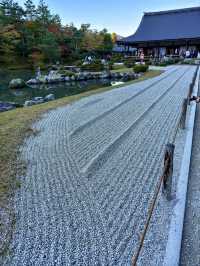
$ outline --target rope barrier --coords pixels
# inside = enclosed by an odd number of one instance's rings
[[[153,212],[155,206],[160,190],[162,183],[164,179],[164,173],[160,178],[159,182],[157,186],[157,188],[155,192],[153,200],[150,206],[150,208],[148,214],[147,221],[144,228],[143,234],[141,236],[139,247],[137,251],[135,256],[133,257],[132,262],[132,266],[136,266],[137,264],[138,259],[142,248],[144,243],[145,238],[150,222]],[[165,172],[167,169],[167,163],[164,170]]]
[[[190,98],[192,94],[198,71],[198,68],[197,68],[193,77],[192,83],[190,84],[188,96],[187,98],[183,100],[182,107],[179,118],[178,119],[175,132],[172,139],[172,142],[167,144],[166,147],[164,159],[164,166],[163,173],[159,179],[157,184],[156,187],[152,201],[150,205],[148,213],[146,222],[142,233],[140,236],[140,242],[137,250],[135,254],[132,258],[132,266],[136,266],[140,255],[149,226],[158,197],[161,188],[163,183],[163,192],[167,191],[166,192],[166,196],[169,201],[171,198],[171,187],[172,183],[173,165],[173,155],[175,147],[174,143],[178,132],[179,128],[185,129],[186,121],[187,107],[190,101]]]

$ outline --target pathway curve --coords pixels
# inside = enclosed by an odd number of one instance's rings
[[[152,196],[155,186],[161,172],[161,166],[165,144],[173,137],[182,102],[186,95],[196,67],[186,66],[176,66],[170,68],[161,76],[125,87],[89,97],[72,104],[47,113],[33,126],[40,131],[38,135],[27,139],[22,148],[22,157],[28,164],[26,176],[22,177],[22,186],[17,194],[15,199],[16,221],[16,229],[11,246],[11,253],[3,265],[130,265],[131,258],[138,242],[138,233],[144,223],[147,212],[147,205]]]

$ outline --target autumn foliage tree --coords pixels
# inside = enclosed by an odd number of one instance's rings
[[[32,0],[26,0],[23,8],[14,0],[2,0],[0,4],[0,63],[16,62],[22,60],[26,61],[33,65],[48,63],[54,63],[57,61],[71,62],[83,58],[88,53],[93,53],[100,54],[109,52],[112,50],[113,44],[112,36],[105,30],[99,31],[90,29],[90,24],[82,24],[79,29],[72,24],[62,26],[60,17],[56,14],[52,14],[44,0],[40,0],[38,6],[35,6]]]

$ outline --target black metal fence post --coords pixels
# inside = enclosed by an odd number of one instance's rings
[[[163,192],[166,196],[167,200],[171,200],[172,185],[173,167],[173,163],[174,155],[175,145],[171,143],[168,143],[166,146],[165,150],[164,161],[163,179]]]
[[[186,125],[186,120],[187,110],[188,102],[188,98],[186,99],[184,99],[182,107],[182,111],[180,123],[180,127],[183,129],[185,129]]]

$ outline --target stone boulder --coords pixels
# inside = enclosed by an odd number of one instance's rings
[[[87,79],[87,76],[86,75],[82,73],[78,73],[76,76],[76,80],[79,81],[83,81]]]
[[[44,98],[42,97],[35,97],[31,100],[29,100],[25,101],[24,106],[24,107],[28,107],[34,105],[40,104],[45,102]]]
[[[116,79],[118,79],[120,76],[121,78],[120,73],[111,73],[111,78]]]
[[[107,71],[108,72],[102,72],[100,76],[101,79],[109,79],[111,77],[111,73]]]
[[[46,96],[45,95],[44,101],[50,101],[55,100],[55,95],[54,94],[50,94]]]
[[[34,102],[31,100],[27,100],[26,102],[25,100],[24,107],[28,107],[34,105]]]
[[[93,79],[93,77],[91,73],[89,72],[84,74],[86,78],[84,79],[87,80]]]
[[[100,79],[101,78],[101,74],[99,73],[94,73],[93,76],[94,74],[94,79]]]
[[[69,82],[71,80],[69,76],[66,76],[65,79],[66,82]]]
[[[133,78],[132,77],[130,73],[124,73],[122,80],[125,81],[123,82],[129,81]]]
[[[26,86],[26,84],[23,79],[17,78],[19,79],[14,79],[10,81],[9,86],[10,89],[15,89],[22,88]]]
[[[31,79],[27,81],[26,84],[29,85],[36,85],[41,83],[40,80],[36,79]]]
[[[31,100],[35,103],[33,104],[39,104],[44,102],[44,101],[43,97],[35,97]]]
[[[0,112],[8,111],[16,108],[16,106],[14,104],[6,102],[0,102]]]

